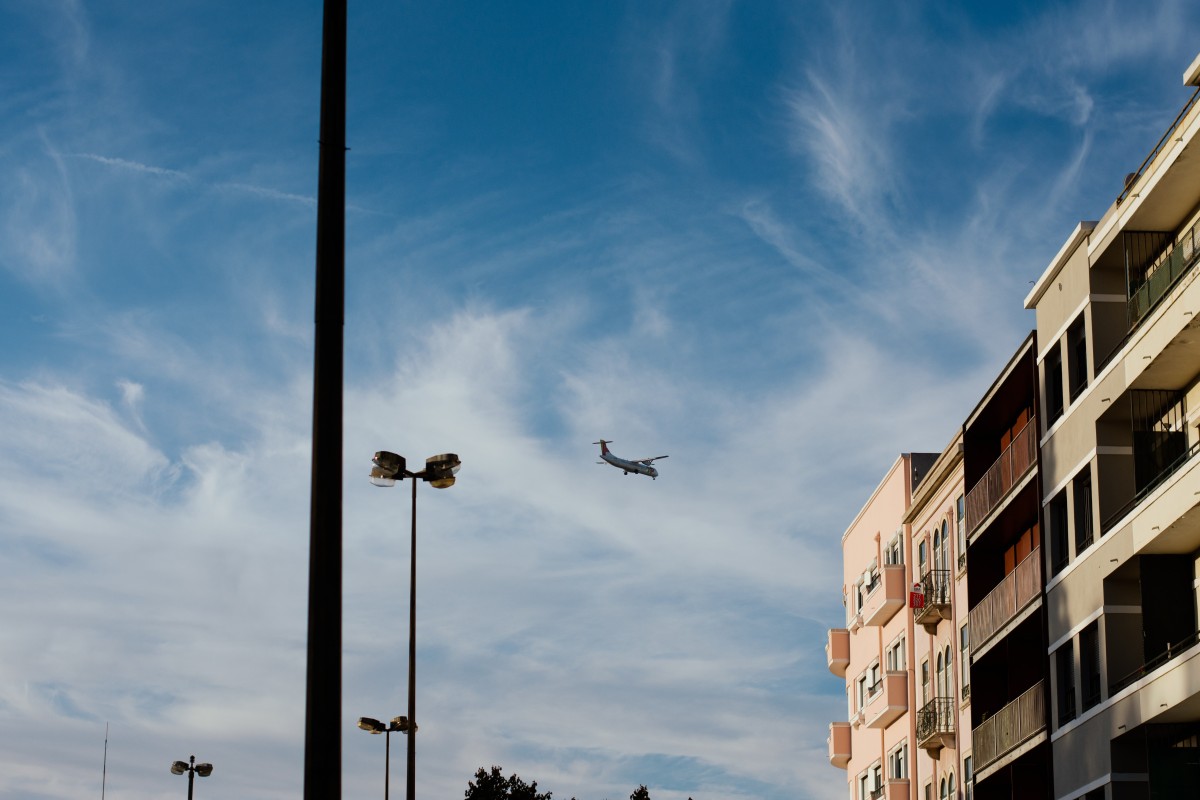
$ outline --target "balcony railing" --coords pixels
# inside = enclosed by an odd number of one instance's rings
[[[1177,471],[1200,452],[1200,441],[1194,443],[1170,463],[1165,466],[1157,475],[1138,491],[1130,501],[1106,517],[1101,524],[1102,535],[1106,534],[1122,519],[1137,506],[1151,493],[1164,483]]]
[[[1156,145],[1139,167],[1136,172],[1130,174],[1126,177],[1122,191],[1118,197],[1116,202],[1119,206],[1129,195],[1135,185],[1147,168],[1164,148],[1182,121],[1200,97],[1200,89],[1198,89],[1188,101]]]
[[[950,569],[934,569],[924,574],[919,581],[924,595],[924,606],[915,610],[914,616],[916,624],[922,624],[931,630],[942,620],[951,618],[952,575]]]
[[[1200,252],[1196,246],[1200,227],[1200,221],[1183,233],[1171,248],[1147,268],[1144,281],[1135,288],[1131,288],[1131,295],[1128,301],[1129,329],[1133,330],[1148,313],[1152,311],[1184,274],[1190,271],[1200,257]]]
[[[1040,681],[973,730],[972,739],[976,772],[992,764],[1024,742],[1046,729],[1044,683]]]
[[[850,660],[850,646],[849,641],[850,635],[848,630],[835,628],[828,631],[826,644],[827,666],[831,673],[840,677],[844,677]]]
[[[1173,644],[1168,643],[1165,651],[1152,658],[1142,665],[1110,686],[1110,696],[1118,692],[1177,657],[1200,642],[1200,632],[1196,632]]]
[[[1032,417],[1029,421],[966,496],[967,533],[972,533],[1034,464],[1036,460],[1037,436],[1038,425],[1036,417]]]
[[[905,571],[904,565],[884,565],[870,592],[864,600],[861,615],[863,624],[867,626],[881,625],[888,621],[905,604],[906,596]]]
[[[866,726],[872,728],[884,728],[908,710],[908,673],[903,671],[888,671],[883,678],[868,690],[864,711]]]
[[[953,742],[956,718],[956,703],[952,697],[935,697],[925,704],[917,713],[916,726],[916,737],[918,746],[935,753]]]
[[[1042,592],[1042,568],[1041,547],[1032,550],[986,597],[969,612],[969,619],[972,649],[977,652],[1005,625]]]
[[[832,722],[829,727],[830,732],[827,740],[829,760],[832,766],[845,768],[852,756],[852,742],[850,722]]]

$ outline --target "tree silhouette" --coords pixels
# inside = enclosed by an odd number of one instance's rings
[[[536,780],[527,784],[515,774],[507,778],[503,777],[501,766],[492,766],[490,772],[481,767],[475,774],[475,780],[469,781],[464,800],[551,800],[551,792],[538,793]]]

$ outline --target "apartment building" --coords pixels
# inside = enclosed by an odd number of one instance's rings
[[[972,798],[970,779],[972,767],[971,743],[969,651],[966,580],[965,509],[962,436],[957,433],[916,488],[902,522],[910,533],[909,558],[913,566],[915,602],[910,602],[908,612],[913,617],[913,686],[915,717],[912,786],[920,800]]]
[[[1039,565],[1045,570],[1046,648],[1041,652],[1050,672],[1047,698],[1055,796],[1067,799],[1195,797],[1200,785],[1200,639],[1197,634],[1198,564],[1200,553],[1200,327],[1200,285],[1196,263],[1200,254],[1200,92],[1197,88],[1141,165],[1128,175],[1119,194],[1099,221],[1079,223],[1025,300],[1026,308],[1035,309],[1040,342],[1036,355],[1044,414],[1037,422],[1041,451],[1041,504],[1047,539]],[[1200,56],[1184,74],[1184,85],[1200,88]]]
[[[1039,431],[1036,333],[1028,335],[963,425],[968,628],[971,684],[972,771],[974,800],[1053,798],[1047,708],[1046,614],[1042,562],[1041,486],[1037,444]]]
[[[916,733],[910,663],[913,659],[913,616],[905,611],[913,578],[907,556],[909,539],[903,518],[913,494],[938,456],[934,453],[907,453],[898,457],[842,537],[842,597],[846,607],[846,627],[830,629],[825,658],[832,673],[846,680],[847,720],[829,725],[829,762],[846,770],[851,800],[909,800],[912,796],[909,777]]]
[[[830,629],[826,646],[828,669],[846,681],[848,721],[831,723],[828,742],[830,763],[847,770],[848,796],[854,800],[935,800],[957,797],[962,778],[960,755],[970,749],[960,738],[967,729],[961,711],[962,664],[957,637],[965,602],[958,570],[956,537],[962,508],[961,447],[957,437],[943,453],[912,453],[899,456],[842,537],[846,628]]]

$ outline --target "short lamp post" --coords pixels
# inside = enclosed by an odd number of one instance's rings
[[[372,734],[385,734],[385,800],[388,800],[390,783],[390,732],[397,732],[409,733],[409,727],[408,718],[404,716],[397,716],[387,725],[376,719],[364,717],[358,719],[358,727]]]
[[[190,762],[184,762],[180,760],[173,762],[170,769],[172,773],[177,775],[188,774],[188,800],[192,800],[194,776],[198,774],[202,777],[207,777],[213,772],[213,765],[210,763],[195,764],[195,755],[191,755]]]
[[[372,461],[374,465],[370,473],[370,480],[375,486],[388,487],[407,477],[412,479],[409,640],[407,736],[406,800],[415,800],[415,742],[417,727],[415,716],[415,678],[416,656],[415,632],[416,614],[416,500],[418,479],[428,482],[435,488],[444,489],[454,485],[461,463],[457,455],[452,453],[437,455],[427,459],[425,469],[420,472],[408,471],[405,457],[387,451],[375,452]]]

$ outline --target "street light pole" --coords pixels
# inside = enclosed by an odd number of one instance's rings
[[[390,785],[390,732],[409,732],[408,716],[397,716],[387,725],[373,718],[361,717],[358,722],[358,727],[372,734],[385,733],[385,800],[388,800]]]
[[[195,755],[190,755],[190,762],[184,762],[180,760],[174,761],[170,769],[173,774],[181,775],[186,772],[188,775],[188,800],[192,800],[194,779],[195,775],[198,774],[202,777],[207,777],[212,773],[213,767],[210,763],[195,764]]]
[[[416,502],[418,481],[414,475],[412,481],[410,579],[410,590],[408,693],[408,718],[410,722],[407,743],[406,776],[406,800],[415,800],[415,743],[417,728],[415,710],[415,690],[416,644],[415,634],[416,616],[416,565],[417,547],[416,543],[417,521],[417,507]]]
[[[456,454],[448,453],[431,457],[426,460],[426,468],[420,472],[408,471],[405,457],[386,451],[378,451],[373,458],[374,467],[369,475],[374,485],[386,487],[394,485],[397,480],[412,479],[409,628],[408,713],[406,783],[406,800],[415,800],[415,736],[418,726],[415,719],[416,619],[416,584],[417,478],[430,483],[436,488],[443,489],[452,486],[456,480],[455,475],[462,465]]]

